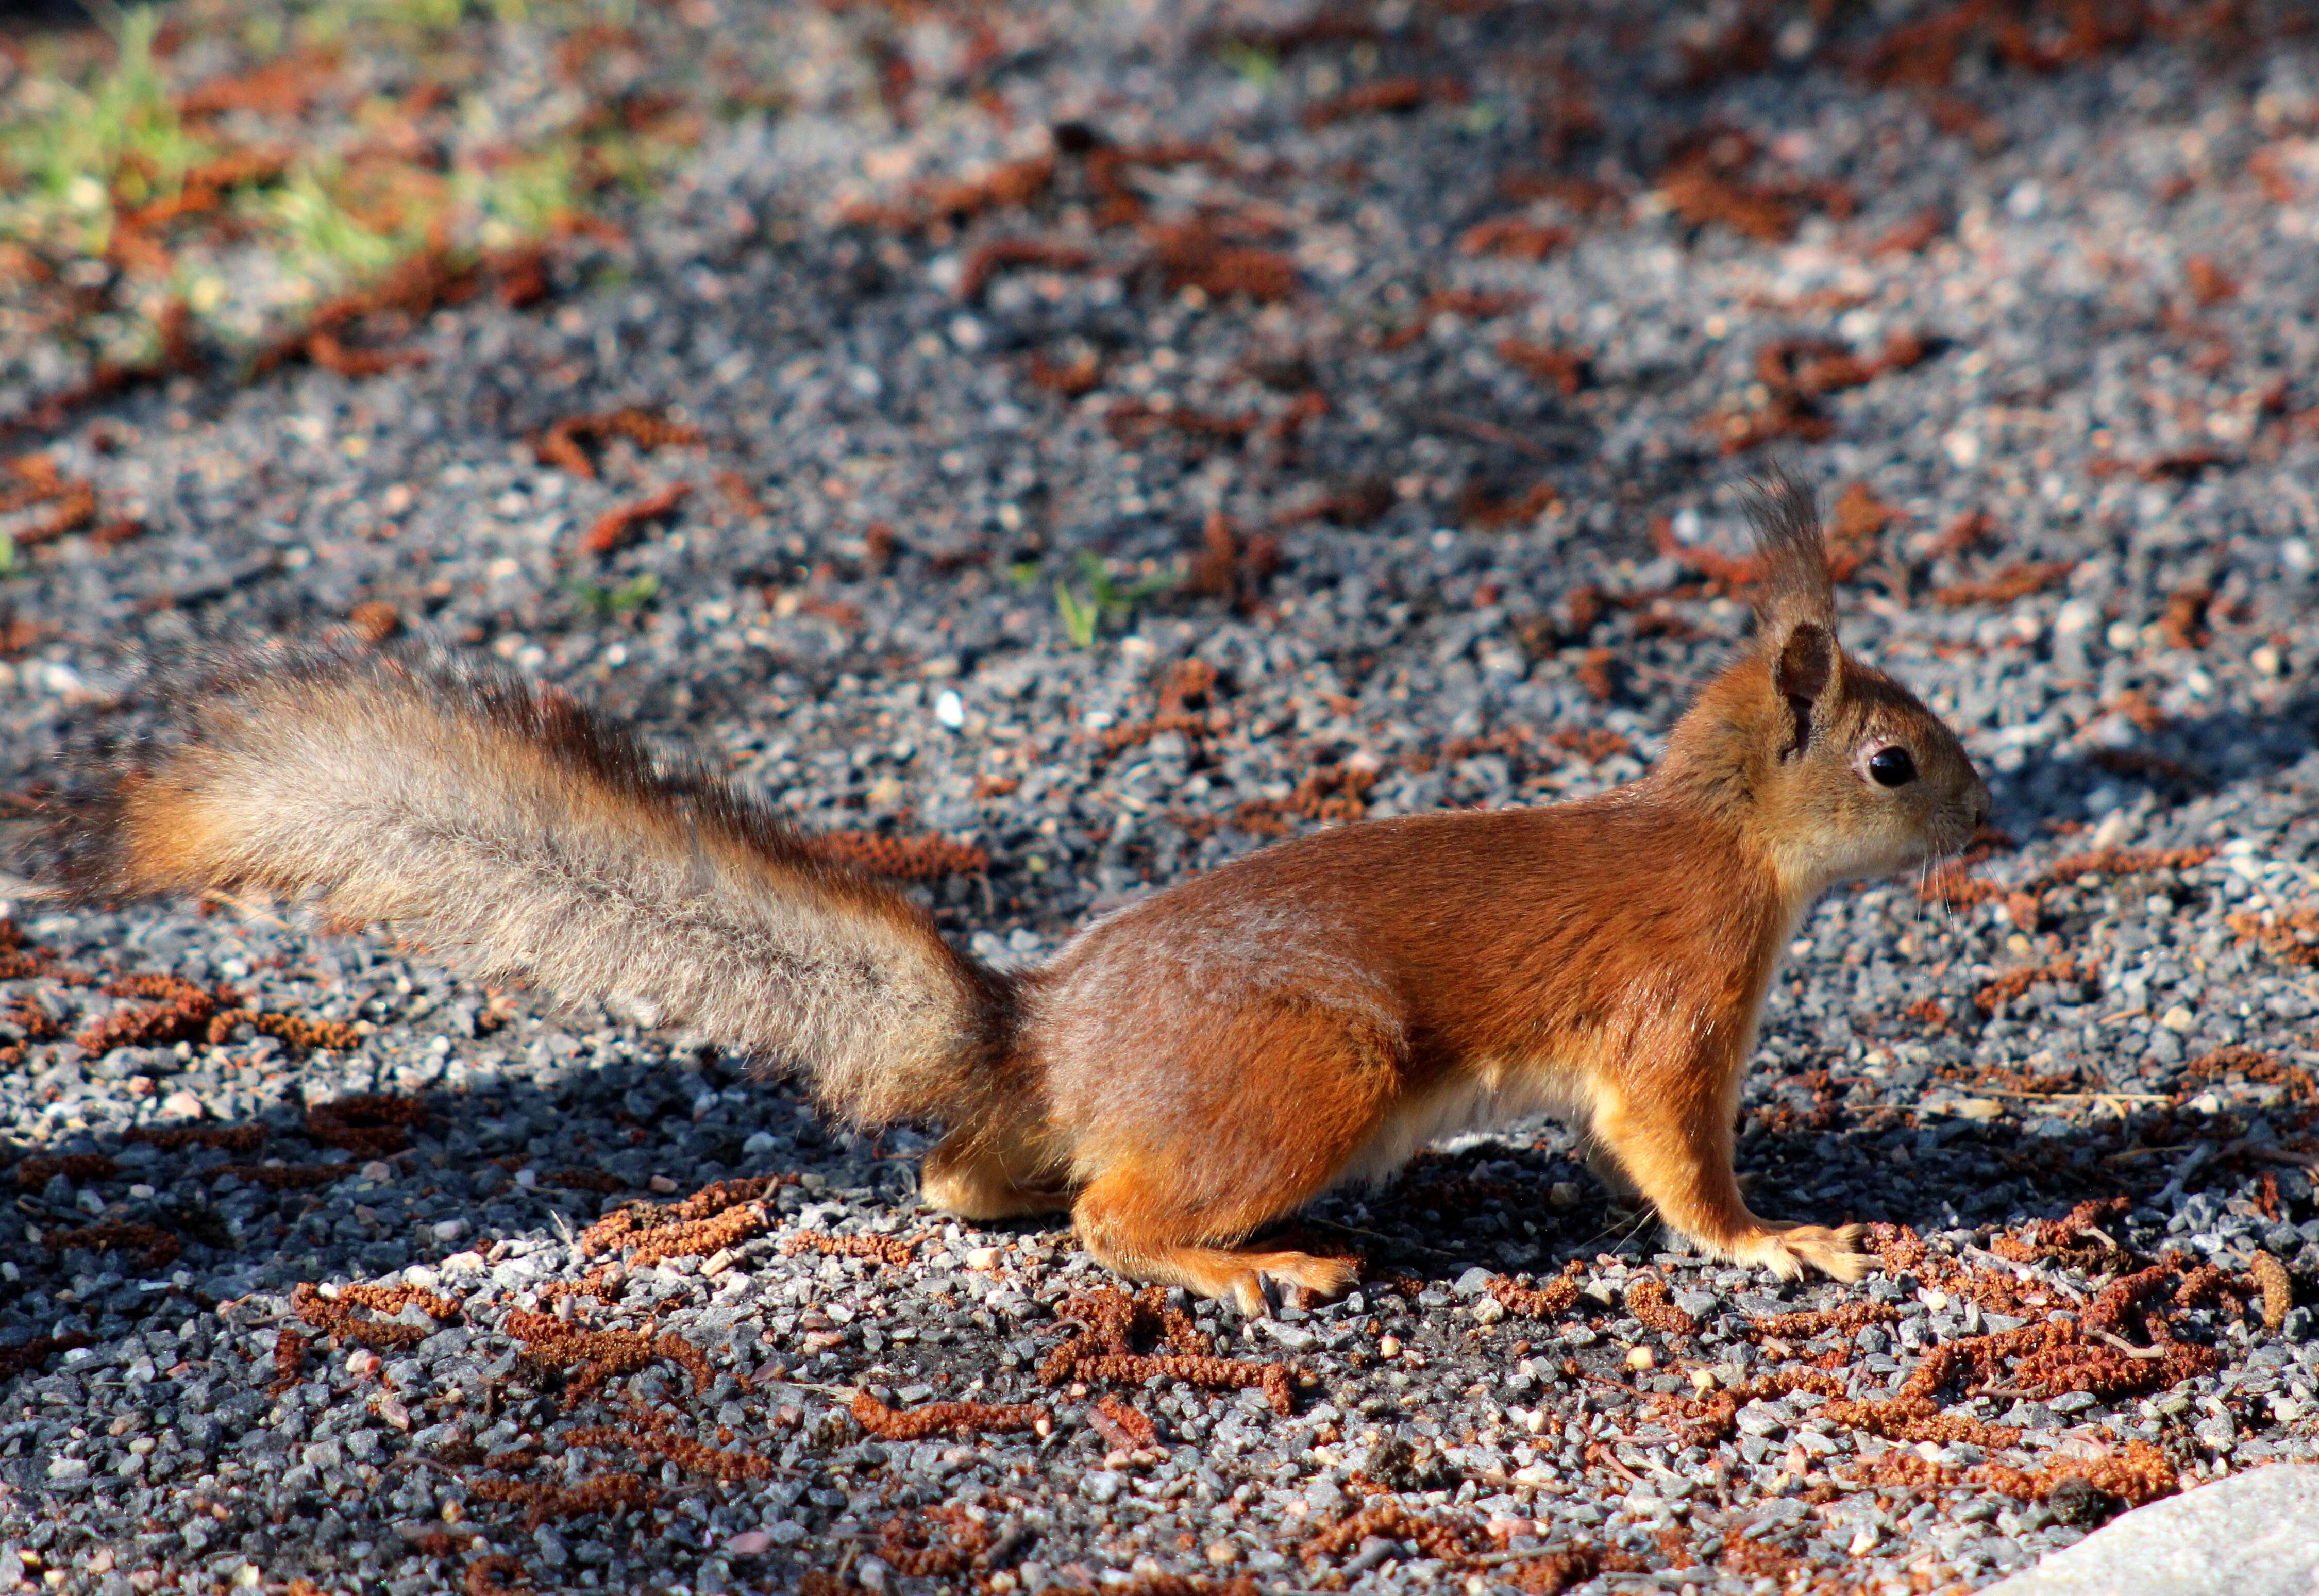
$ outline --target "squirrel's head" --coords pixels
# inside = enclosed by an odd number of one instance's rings
[[[1706,791],[1766,849],[1784,879],[1809,892],[1844,880],[1889,874],[1961,852],[1988,816],[1990,793],[1954,733],[1912,693],[1885,674],[1845,654],[1837,639],[1834,594],[1820,525],[1809,488],[1776,471],[1750,492],[1761,574],[1757,638],[1750,653],[1715,679],[1674,733],[1664,769],[1687,787]]]

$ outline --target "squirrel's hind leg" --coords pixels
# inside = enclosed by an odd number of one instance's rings
[[[1076,1161],[1087,1182],[1072,1211],[1082,1245],[1104,1265],[1132,1279],[1180,1286],[1206,1297],[1231,1299],[1252,1317],[1266,1312],[1266,1279],[1323,1298],[1340,1295],[1358,1283],[1356,1270],[1346,1263],[1294,1251],[1236,1250],[1232,1244],[1299,1208],[1334,1183],[1385,1125],[1401,1078],[1402,1041],[1398,1027],[1371,1011],[1258,998],[1240,1005],[1199,1037],[1209,1055],[1194,1069],[1168,1070],[1171,1084],[1195,1082],[1198,1093],[1147,1093],[1146,1101],[1167,1111],[1108,1116],[1105,1134],[1080,1146]]]

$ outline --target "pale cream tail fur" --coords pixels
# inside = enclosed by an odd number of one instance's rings
[[[530,980],[567,997],[613,998],[808,1079],[824,1106],[855,1123],[970,1117],[998,1091],[1015,1003],[1006,983],[944,942],[926,914],[882,882],[820,857],[766,811],[702,772],[657,767],[634,739],[559,695],[536,692],[508,674],[416,652],[391,655],[284,654],[214,663],[158,689],[178,726],[122,753],[104,789],[68,806],[57,851],[67,887],[83,899],[259,887],[286,897],[311,897],[340,924],[389,921],[483,977]]]

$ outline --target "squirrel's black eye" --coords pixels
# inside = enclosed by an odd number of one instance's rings
[[[1904,748],[1889,746],[1876,752],[1868,761],[1868,771],[1877,783],[1887,788],[1898,788],[1916,780],[1917,771],[1913,759]]]

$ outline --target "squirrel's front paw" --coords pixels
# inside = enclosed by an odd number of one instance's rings
[[[1770,1225],[1731,1248],[1737,1261],[1767,1267],[1782,1279],[1798,1278],[1808,1267],[1847,1285],[1863,1277],[1874,1261],[1858,1245],[1865,1232],[1863,1224],[1850,1223],[1834,1227],[1809,1224]]]

